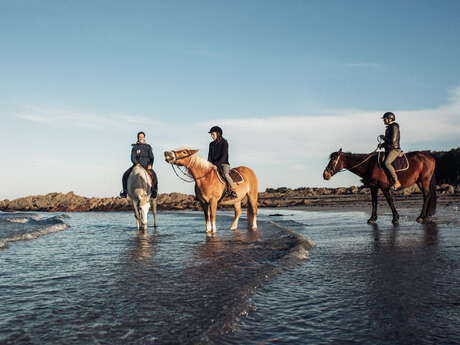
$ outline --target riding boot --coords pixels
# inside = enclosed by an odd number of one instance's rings
[[[156,185],[152,187],[151,198],[155,199],[157,197],[158,193],[157,187]]]
[[[227,197],[232,198],[230,199],[234,199],[238,198],[238,196],[235,190],[229,187],[227,193]]]
[[[120,192],[120,197],[122,198],[126,198],[127,196],[127,184],[128,178],[133,168],[133,166],[132,166],[124,172],[122,179],[122,185],[123,189],[121,193]]]
[[[396,180],[392,186],[393,191],[394,190],[398,190],[401,186],[401,184],[397,178]]]

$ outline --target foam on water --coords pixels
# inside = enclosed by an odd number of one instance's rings
[[[58,215],[44,218],[41,214],[29,213],[1,213],[0,215],[0,223],[3,223],[0,232],[0,249],[4,248],[11,242],[37,239],[38,237],[65,230],[69,227],[63,220],[64,216]]]

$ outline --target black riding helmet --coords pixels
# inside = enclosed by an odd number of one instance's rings
[[[223,132],[221,128],[218,126],[213,126],[209,131],[209,133],[215,132],[219,134],[221,137],[223,133]]]
[[[389,119],[393,121],[395,121],[395,115],[391,112],[386,112],[382,117],[382,119]]]

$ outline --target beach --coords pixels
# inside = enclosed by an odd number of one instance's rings
[[[0,341],[6,344],[38,343],[59,344],[63,341],[69,344],[261,344],[330,344],[361,343],[384,344],[454,344],[460,342],[460,313],[458,309],[460,278],[460,238],[459,203],[442,203],[431,223],[421,224],[414,222],[420,207],[400,207],[400,224],[396,227],[391,224],[391,211],[381,207],[377,225],[367,225],[368,210],[355,207],[325,207],[321,209],[291,208],[260,208],[258,232],[246,231],[244,214],[237,231],[229,230],[233,212],[219,210],[216,236],[206,236],[201,211],[160,211],[158,230],[150,227],[147,235],[136,235],[134,216],[129,212],[1,212],[2,227],[11,226],[9,234],[23,234],[0,249],[1,296],[2,314]]]

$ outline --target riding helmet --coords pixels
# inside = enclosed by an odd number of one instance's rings
[[[382,117],[382,119],[389,119],[393,121],[395,121],[395,115],[391,112],[386,112]]]
[[[209,131],[209,133],[215,132],[219,134],[220,135],[224,134],[223,133],[222,129],[218,126],[213,126]]]

